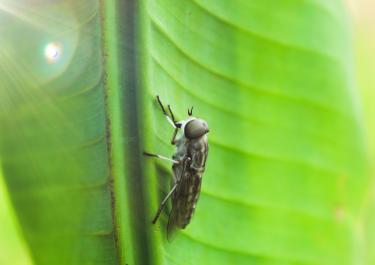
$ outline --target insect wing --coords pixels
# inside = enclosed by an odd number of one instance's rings
[[[189,222],[194,212],[195,206],[199,196],[201,184],[201,175],[196,173],[194,170],[185,169],[172,199],[172,209],[169,217],[167,231],[167,236],[169,241],[171,241],[177,229],[184,229]]]
[[[175,168],[174,172],[181,175],[174,178],[178,183],[175,191],[172,197],[172,208],[169,216],[167,228],[167,237],[168,241],[172,241],[174,235],[176,231],[180,226],[181,211],[183,206],[183,200],[184,188],[186,185],[189,178],[186,170],[189,165],[190,159],[184,159],[182,165],[179,166],[182,168]]]

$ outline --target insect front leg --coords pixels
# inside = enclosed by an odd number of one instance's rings
[[[172,138],[171,143],[173,145],[175,145],[177,141],[176,142],[176,137],[178,132],[178,128],[175,128]]]
[[[176,183],[171,190],[164,199],[160,205],[158,210],[153,220],[152,219],[152,224],[155,224],[161,213],[163,209],[167,203],[168,200],[172,195],[175,191],[178,184],[179,183]]]
[[[170,111],[171,115],[171,117],[169,116],[164,107],[158,95],[157,97],[156,97],[159,104],[163,113],[167,120],[174,128],[178,128],[179,127],[177,123],[175,122],[173,112],[172,112],[170,107],[168,104],[168,110]]]

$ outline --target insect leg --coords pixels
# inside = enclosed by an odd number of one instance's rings
[[[170,105],[168,105],[168,109],[170,113],[173,123],[176,125],[176,123],[173,112],[172,111]]]
[[[178,132],[178,128],[175,128],[174,133],[172,137],[171,144],[174,145],[176,144],[176,137]]]
[[[177,128],[176,124],[174,120],[173,113],[172,115],[173,119],[170,117],[169,116],[164,107],[159,97],[160,96],[157,96],[157,100],[161,108],[164,115],[167,119],[170,124],[175,128]],[[169,109],[171,108],[168,105]]]
[[[160,215],[168,200],[174,192],[175,191],[178,184],[176,183],[171,190],[164,199],[161,204],[153,220],[152,221],[153,224],[155,224]]]
[[[169,193],[167,195],[162,202],[152,222],[154,224],[155,224],[161,213],[161,212],[165,206],[168,200],[175,191],[177,187],[179,184],[179,180],[176,181],[176,182]],[[184,174],[187,163],[191,161],[192,160],[188,157],[183,163],[183,168],[182,170],[180,180]]]
[[[176,160],[171,159],[161,155],[149,153],[147,152],[143,152],[143,153],[145,156],[154,157],[164,160],[171,162],[175,164],[179,164],[180,162]]]

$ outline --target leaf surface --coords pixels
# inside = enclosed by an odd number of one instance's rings
[[[330,265],[363,264],[365,243],[359,220],[368,189],[367,152],[363,139],[362,125],[357,102],[345,10],[341,1],[255,0],[214,0],[72,1],[7,1],[0,8],[0,24],[10,25],[0,28],[3,48],[0,52],[0,155],[6,183],[20,223],[36,264],[130,264],[212,265],[223,264],[291,264]],[[168,156],[175,150],[169,144],[172,131],[155,101],[156,94],[172,107],[178,119],[185,119],[189,107],[194,106],[194,114],[208,121],[210,150],[199,203],[191,224],[170,243],[166,240],[167,209],[162,215],[160,223],[151,226],[152,215],[168,190],[171,176],[170,164],[163,162],[144,162],[141,155],[142,149]]]
[[[2,80],[0,101],[1,147],[1,160],[8,189],[26,239],[28,241],[35,264],[118,264],[118,260],[112,204],[111,178],[109,162],[105,99],[104,74],[101,37],[99,1],[39,1],[31,4],[26,1],[5,1],[0,14],[1,25],[8,25],[0,28],[3,44],[0,75]]]
[[[206,0],[184,1],[161,0],[148,2],[149,30],[150,98],[158,94],[174,107],[179,118],[186,117],[187,108],[193,105],[196,116],[206,119],[210,126],[209,140],[210,150],[199,203],[193,221],[173,244],[165,244],[166,264],[360,264],[362,244],[356,224],[367,188],[368,178],[366,155],[355,96],[351,65],[344,6],[337,1],[214,1]],[[159,121],[161,114],[155,114],[156,149],[167,155],[172,150],[166,147],[172,130]],[[155,104],[155,112],[160,112]]]

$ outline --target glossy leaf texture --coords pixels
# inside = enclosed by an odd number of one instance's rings
[[[353,74],[347,20],[343,3],[336,1],[257,0],[253,1],[211,0],[177,1],[176,0],[148,1],[148,13],[150,21],[148,40],[150,102],[156,93],[174,107],[179,118],[186,117],[187,107],[194,106],[194,114],[207,120],[210,126],[209,140],[210,150],[199,203],[193,221],[172,244],[165,244],[165,264],[206,264],[362,264],[364,243],[358,218],[367,192],[369,179],[366,163],[367,152],[364,144]],[[155,114],[154,132],[157,143],[155,149],[167,154],[173,151],[167,147],[172,130],[160,120],[161,114]],[[167,168],[164,163],[159,165],[163,173]],[[155,113],[161,112],[155,103]]]
[[[0,69],[1,83],[0,99],[1,153],[1,161],[5,178],[11,198],[35,264],[118,264],[118,259],[113,218],[109,160],[107,140],[104,77],[99,6],[99,1],[2,1],[0,7],[1,65]]]

